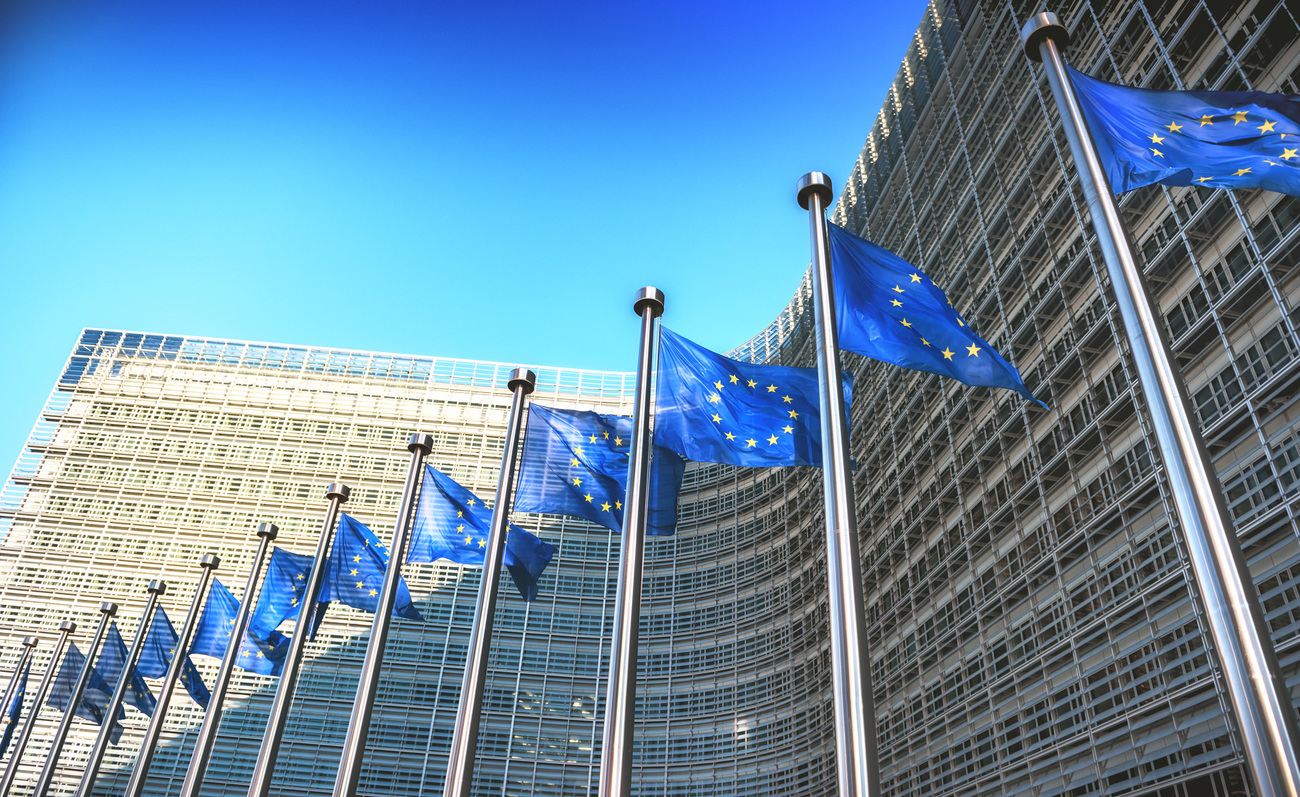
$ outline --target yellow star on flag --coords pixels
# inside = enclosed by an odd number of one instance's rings
[[[1266,120],[1263,125],[1258,128],[1261,133],[1265,133],[1272,132],[1275,126],[1276,122],[1272,120]]]
[[[1166,128],[1172,133],[1179,132],[1183,127],[1175,122],[1171,122]]]
[[[1247,117],[1247,112],[1243,110],[1244,111],[1239,111],[1234,114],[1234,126],[1239,123],[1246,121]]]
[[[971,344],[967,349],[969,356],[978,356],[978,352],[981,350],[976,344]]]

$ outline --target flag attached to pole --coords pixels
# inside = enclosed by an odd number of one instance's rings
[[[190,649],[190,655],[203,655],[218,659],[224,659],[232,634],[240,604],[220,580],[214,579]],[[277,631],[272,631],[267,639],[256,639],[247,628],[234,664],[244,669],[264,675],[279,675],[279,670],[287,650],[287,637]]]
[[[105,698],[105,705],[112,696],[112,688],[119,681],[129,654],[127,648],[115,622],[111,622],[96,668],[106,682],[111,688]],[[152,716],[157,702],[137,668],[129,674],[129,681],[124,698],[124,702],[136,708],[147,716]],[[95,689],[93,683],[86,691]]]
[[[756,467],[822,464],[817,369],[745,363],[717,354],[661,326],[654,437],[656,443],[690,460]],[[845,406],[850,400],[852,375],[844,373]]]
[[[255,641],[276,639],[273,634],[286,619],[297,617],[299,607],[305,594],[308,577],[314,564],[314,556],[294,553],[278,547],[273,550],[257,601],[249,622],[250,637]],[[313,638],[323,619],[328,602],[318,601],[312,615],[308,639]]]
[[[888,363],[950,377],[969,385],[1001,387],[1013,390],[1026,399],[1045,405],[1031,394],[1016,369],[965,323],[937,284],[915,267],[892,253],[833,224],[828,224],[835,296],[839,348]]]
[[[352,607],[373,613],[377,609],[380,591],[388,565],[389,552],[376,535],[366,526],[344,512],[340,518],[319,598],[321,602],[338,601]],[[397,600],[393,608],[393,616],[422,621],[422,617],[415,608],[408,588],[404,579],[399,579]]]
[[[0,736],[0,758],[6,753],[14,732],[20,720],[22,705],[28,678],[31,667],[30,658],[17,682],[14,694],[0,722],[4,725],[3,732]]]
[[[1119,193],[1155,183],[1173,186],[1199,185],[1216,188],[1256,187],[1300,197],[1300,96],[1252,92],[1194,91],[1162,91],[1120,86],[1093,78],[1066,67],[1113,191]]]
[[[161,678],[165,677],[174,657],[179,638],[163,607],[159,606],[155,613],[144,642],[144,646],[137,667],[137,674],[147,678]],[[203,682],[199,673],[187,655],[181,671],[180,680],[193,700],[206,709],[211,692]]]
[[[74,642],[69,642],[69,646],[50,692],[47,704],[66,713],[75,687],[86,660]],[[74,715],[101,726],[111,697],[112,688],[97,668],[92,668],[81,700],[75,708]],[[121,720],[125,718],[125,711],[119,706],[110,738],[113,744],[117,744],[122,734]]]
[[[520,512],[550,512],[583,518],[617,532],[621,531],[632,433],[632,418],[583,411],[551,408],[533,403],[530,407],[513,509]],[[677,499],[685,462],[668,448],[656,447],[653,454],[647,534],[664,536],[673,534],[675,528]]]
[[[473,493],[437,469],[426,465],[407,558],[410,563],[433,562],[443,558],[462,564],[480,566],[484,564],[492,511]],[[509,524],[503,563],[511,574],[524,601],[533,601],[538,593],[537,581],[557,550],[517,525]]]

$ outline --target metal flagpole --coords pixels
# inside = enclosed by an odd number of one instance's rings
[[[1192,415],[1184,382],[1130,246],[1106,174],[1098,157],[1059,50],[1070,43],[1069,33],[1054,14],[1045,11],[1032,17],[1021,30],[1026,56],[1043,64],[1059,111],[1119,308],[1150,414],[1189,555],[1256,788],[1267,797],[1300,795],[1300,764],[1297,760],[1297,726],[1289,692],[1281,676],[1267,626],[1215,471]]]
[[[157,703],[139,750],[133,770],[125,792],[125,797],[141,797],[154,752],[162,733],[165,717],[175,685],[188,658],[187,654],[203,603],[203,598],[213,572],[220,564],[220,558],[214,554],[207,554],[200,558],[201,575],[188,613],[172,654],[172,661],[167,671],[157,699]]]
[[[351,489],[341,483],[332,483],[325,488],[329,504],[319,536],[312,567],[286,655],[274,700],[248,792],[248,797],[268,797],[274,770],[292,702],[317,598],[328,563],[327,556],[341,506],[348,498]]]
[[[9,706],[24,668],[30,659],[33,651],[39,642],[38,638],[33,636],[25,636],[21,643],[23,650],[20,656],[20,660],[6,689],[3,699],[0,703],[0,711],[8,712]]]
[[[397,600],[402,563],[405,559],[411,520],[416,500],[417,484],[424,459],[432,449],[432,435],[415,433],[409,436],[407,447],[411,457],[393,538],[389,551],[389,559],[375,614],[345,742],[333,794],[337,797],[356,794],[380,672],[393,611]]]
[[[819,385],[825,512],[827,531],[829,607],[830,615],[838,781],[840,796],[868,797],[880,794],[879,766],[877,759],[874,706],[860,565],[858,527],[850,469],[848,420],[840,366],[834,290],[824,209],[833,198],[830,177],[817,171],[804,175],[797,184],[797,202],[809,212],[812,255],[813,302]]]
[[[626,797],[630,794],[639,621],[647,516],[651,441],[650,434],[651,379],[654,361],[655,321],[664,313],[665,295],[656,288],[646,287],[637,292],[633,310],[642,318],[638,366],[634,396],[633,429],[623,528],[623,539],[611,646],[598,797]]]
[[[443,797],[469,797],[494,618],[496,602],[505,550],[507,531],[525,397],[534,391],[536,377],[532,371],[517,367],[511,372],[508,384],[513,393],[504,451],[499,476],[474,621],[470,637],[468,656],[458,709]]]
[[[53,780],[63,745],[93,669],[94,661],[111,619],[117,613],[118,605],[112,602],[102,602],[99,609],[101,617],[90,646],[86,653],[82,670],[70,696],[69,701],[46,755],[46,760],[31,797],[46,797]],[[111,718],[106,718],[105,722],[111,722]]]
[[[76,797],[89,797],[111,737],[116,715],[132,682],[132,677],[143,649],[143,644],[160,596],[166,592],[166,583],[160,580],[150,581],[147,589],[150,594],[134,639],[118,681],[105,712],[104,719],[89,758],[84,767],[81,781],[76,792]]]
[[[252,568],[249,573],[238,612],[229,637],[228,647],[210,694],[209,704],[205,713],[181,790],[180,797],[198,797],[206,772],[222,717],[224,700],[247,626],[252,608],[254,593],[270,544],[278,536],[278,528],[272,523],[262,523],[257,526],[256,533],[260,539]]]
[[[47,691],[59,668],[62,653],[70,635],[76,631],[77,625],[74,621],[66,620],[60,624],[60,635],[22,727],[14,744],[10,759],[0,780],[0,795],[8,795],[16,777],[20,761],[35,726],[35,719],[43,704]]]

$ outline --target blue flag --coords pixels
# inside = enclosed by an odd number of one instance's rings
[[[121,678],[129,653],[115,622],[111,622],[96,668],[110,688],[115,688]],[[151,717],[156,706],[156,699],[152,694],[138,669],[131,672],[124,698],[125,703],[133,706],[146,715]]]
[[[315,557],[294,553],[277,547],[273,551],[249,625],[250,637],[256,643],[260,640],[277,640],[273,634],[286,619],[297,618]],[[312,613],[308,639],[313,638],[321,623],[329,602],[318,601]],[[244,658],[241,652],[241,663]]]
[[[225,656],[239,609],[239,602],[219,580],[214,579],[190,651],[190,655],[203,655],[221,659]],[[268,639],[257,639],[246,629],[235,663],[243,669],[266,675],[279,675],[287,649],[288,638],[277,631],[272,631]]]
[[[156,612],[145,639],[142,653],[136,671],[142,676],[148,678],[164,678],[174,658],[179,637],[164,609],[161,605]],[[206,709],[210,696],[210,691],[203,682],[200,675],[187,655],[181,671],[180,681],[195,702]]]
[[[378,607],[380,589],[385,578],[389,556],[388,550],[368,527],[344,513],[340,519],[320,596],[321,601],[338,601],[352,607],[374,613]],[[424,620],[416,609],[404,579],[399,578],[397,600],[393,609],[394,616],[417,620]]]
[[[20,720],[23,701],[29,673],[31,668],[30,658],[17,682],[15,692],[3,717],[0,721],[3,725],[3,732],[0,736],[0,758],[4,755],[7,750],[15,729]]]
[[[462,564],[482,566],[484,562],[492,510],[468,490],[435,468],[427,464],[406,561],[413,563],[432,562],[444,558]],[[555,548],[518,526],[510,523],[507,533],[504,562],[525,601],[533,601],[538,593],[537,581],[555,553]]]
[[[1251,92],[1163,91],[1125,87],[1094,79],[1070,68],[1070,77],[1113,190],[1118,193],[1156,183],[1174,186],[1199,185],[1217,188],[1257,187],[1300,197],[1300,96]]]
[[[839,347],[884,362],[950,377],[969,385],[1001,387],[1014,390],[1027,400],[1038,401],[1025,385],[1017,370],[964,322],[936,283],[915,267],[881,247],[832,224],[829,228]]]
[[[86,660],[74,642],[70,642],[47,702],[51,706],[64,712],[68,710],[72,694]],[[111,695],[111,688],[97,669],[92,668],[81,700],[74,711],[74,715],[98,725],[102,725]],[[125,718],[125,711],[119,706],[110,736],[111,742],[116,745],[122,734],[121,720]]]
[[[661,326],[655,420],[655,442],[690,460],[753,467],[800,465],[821,465],[818,376],[815,369],[745,363],[716,354]],[[843,374],[846,409],[850,400],[852,377],[847,373]]]
[[[594,412],[551,408],[533,403],[530,408],[513,510],[521,512],[550,512],[583,518],[617,532],[621,531],[632,431],[631,417],[601,415]],[[675,531],[677,499],[684,470],[684,460],[668,449],[656,446],[653,451],[647,533],[666,537]]]

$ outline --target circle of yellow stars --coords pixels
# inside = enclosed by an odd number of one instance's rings
[[[584,482],[582,476],[591,473],[587,465],[580,459],[585,453],[582,445],[575,445],[573,451],[574,455],[571,459],[571,468],[583,468],[583,472],[571,477],[570,482],[573,487],[578,488],[584,501],[600,508],[602,512],[621,511],[622,507],[621,501],[617,500],[610,502],[606,499],[597,505],[590,489],[584,490],[580,489]],[[623,445],[625,441],[617,434],[612,436],[608,430],[600,430],[590,434],[587,441],[592,445],[598,445],[602,443],[611,443],[616,448]]]
[[[1225,124],[1230,121],[1234,128],[1244,123],[1258,130],[1258,138],[1277,134],[1281,153],[1261,158],[1264,165],[1275,167],[1300,166],[1300,136],[1276,130],[1277,120],[1260,117],[1252,120],[1248,111],[1239,110],[1232,113],[1220,114],[1205,114],[1196,120],[1195,130],[1220,123]],[[1187,125],[1174,120],[1163,126],[1164,135],[1159,131],[1153,132],[1149,137],[1150,144],[1147,148],[1154,158],[1165,159],[1166,140],[1173,136],[1187,137],[1198,143],[1208,144],[1223,143],[1203,140],[1183,131]],[[1193,178],[1193,182],[1203,186],[1213,181],[1220,181],[1255,174],[1254,167],[1244,166],[1228,174],[1220,175],[1203,175]],[[1297,139],[1295,148],[1284,146],[1289,134]]]
[[[914,323],[909,321],[904,314],[900,319],[900,324],[914,332],[925,347],[934,348],[932,344],[914,328]],[[970,346],[964,347],[968,357],[978,357],[983,348],[972,342]],[[911,273],[909,277],[908,288],[917,283],[922,283],[925,278],[919,273]],[[956,353],[946,346],[939,352],[945,361],[952,361]],[[889,301],[892,308],[903,308],[905,303],[897,296]],[[908,291],[897,283],[891,290],[901,296]],[[965,327],[964,321],[959,317],[954,314],[958,326]],[[935,282],[931,279],[931,285],[940,290]],[[952,302],[948,298],[947,305],[952,308]]]
[[[774,383],[762,386],[754,379],[742,379],[739,375],[729,374],[725,382],[721,379],[712,384],[716,391],[709,394],[706,398],[711,405],[720,405],[722,401],[722,394],[726,388],[734,386],[738,388],[773,395],[780,394],[782,404],[793,404],[793,397],[783,392]],[[794,427],[791,422],[799,419],[800,413],[792,408],[784,409],[788,417],[786,424],[766,438],[762,438],[769,447],[777,445],[785,435],[793,435]],[[723,429],[724,439],[738,445],[743,443],[742,450],[756,449],[760,448],[759,442],[760,438],[741,438],[732,431]],[[720,412],[711,412],[709,418],[721,428],[723,419]]]

